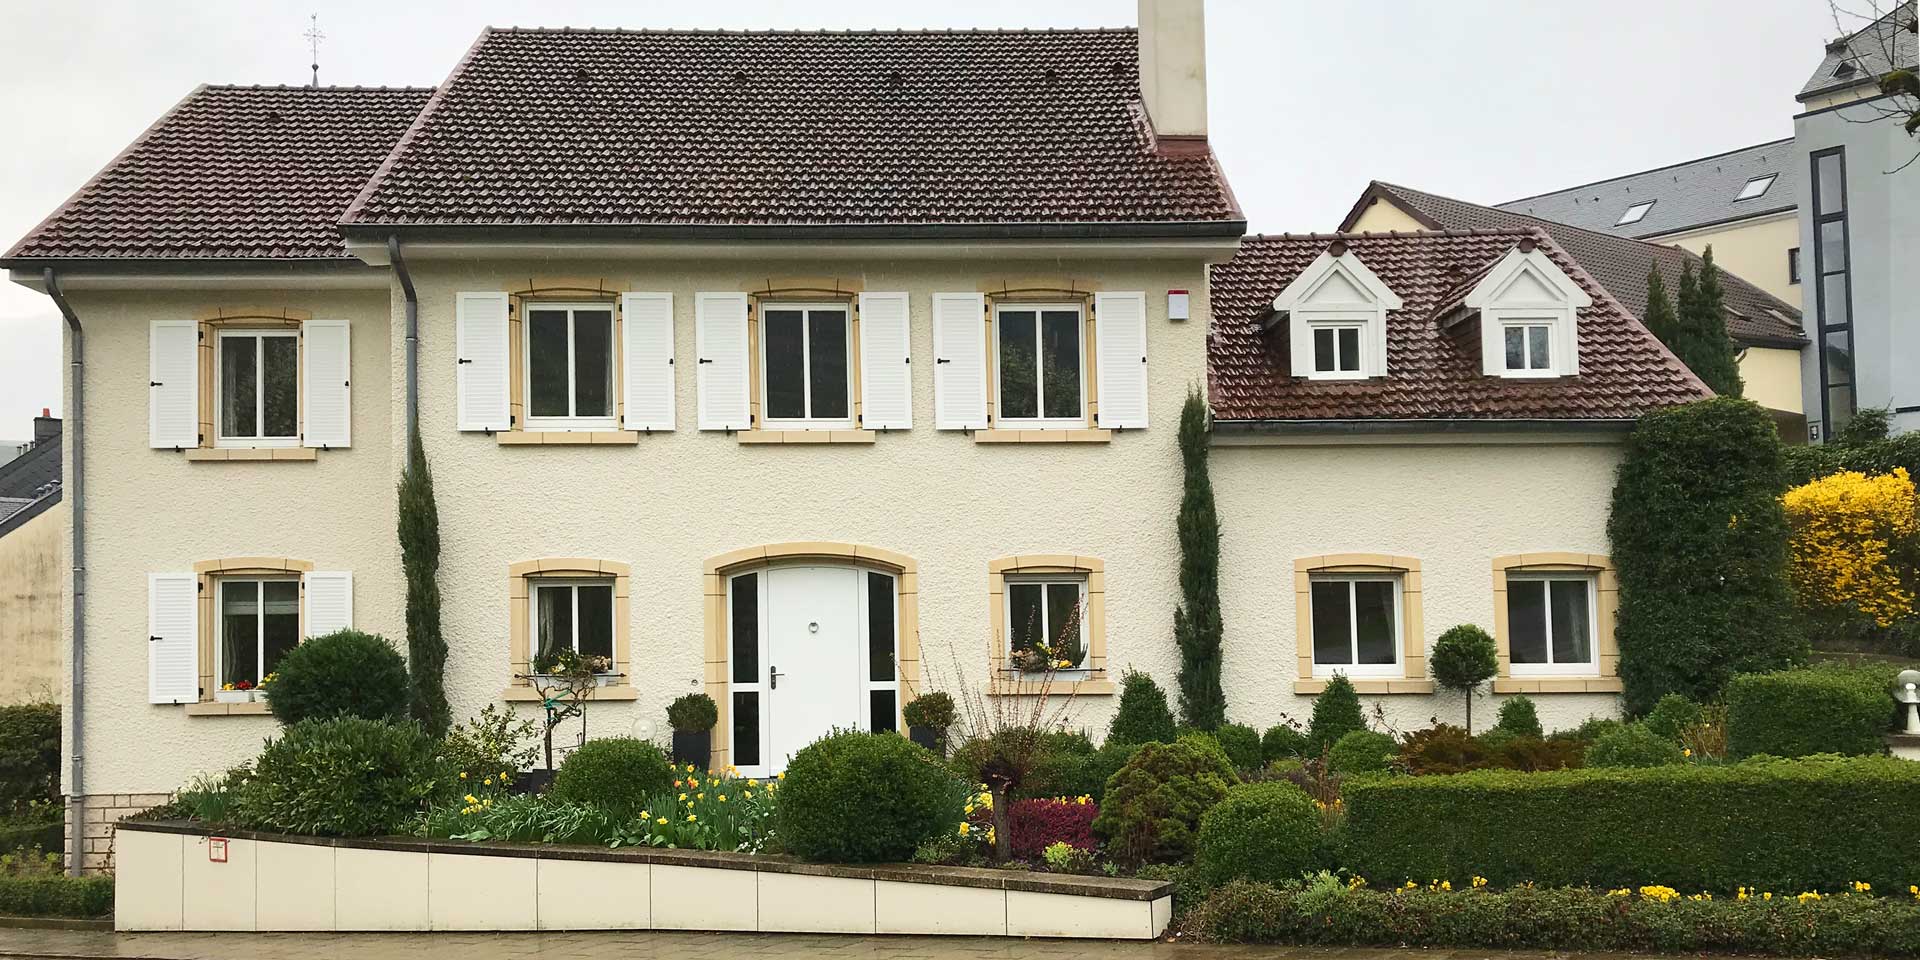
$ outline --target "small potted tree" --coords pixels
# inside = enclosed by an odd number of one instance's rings
[[[952,698],[944,692],[929,692],[918,697],[903,706],[903,715],[908,727],[909,736],[914,743],[945,756],[947,743],[947,732],[954,720],[955,704]]]
[[[672,753],[676,763],[693,764],[704,769],[711,760],[711,732],[718,719],[716,702],[703,692],[685,695],[673,701],[667,708],[667,717],[672,730]]]

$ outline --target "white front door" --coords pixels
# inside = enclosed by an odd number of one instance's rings
[[[784,770],[794,753],[836,728],[864,728],[860,591],[862,571],[848,566],[779,566],[767,570],[766,613],[768,709],[764,719],[770,748],[768,759],[773,770]]]

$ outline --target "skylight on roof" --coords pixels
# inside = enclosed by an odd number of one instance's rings
[[[1735,198],[1736,202],[1758,198],[1764,195],[1775,181],[1777,174],[1768,174],[1750,179],[1743,187]]]
[[[1616,223],[1616,226],[1638,223],[1643,219],[1654,205],[1656,201],[1644,201],[1632,205],[1627,209]]]

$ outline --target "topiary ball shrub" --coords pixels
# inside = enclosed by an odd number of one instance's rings
[[[1260,769],[1264,764],[1264,753],[1260,733],[1251,727],[1235,723],[1225,723],[1213,732],[1214,738],[1226,752],[1234,767],[1241,770]]]
[[[646,741],[623,737],[590,740],[567,754],[555,776],[548,794],[556,800],[598,806],[620,816],[642,808],[651,796],[668,792],[674,778],[672,765],[660,748]]]
[[[788,765],[776,808],[777,834],[788,852],[814,862],[885,862],[907,860],[924,841],[953,830],[962,821],[967,786],[950,773],[938,756],[895,734],[845,731],[827,736],[800,750]]]
[[[1683,731],[1700,722],[1702,715],[1701,705],[1678,693],[1669,693],[1660,698],[1642,721],[1649,730],[1664,738],[1678,742]]]
[[[1108,842],[1109,855],[1123,864],[1137,865],[1145,862],[1178,862],[1192,854],[1201,817],[1224,797],[1237,778],[1223,752],[1200,738],[1188,737],[1171,744],[1145,743],[1110,781],[1092,829]]]
[[[1282,723],[1269,728],[1261,737],[1263,759],[1269,763],[1281,760],[1296,759],[1304,753],[1308,742],[1306,734],[1292,724]]]
[[[414,723],[392,723],[352,717],[335,717],[301,722],[286,728],[281,738],[267,741],[236,803],[237,821],[246,826],[289,833],[325,836],[377,836],[395,833],[419,813],[425,802],[454,788],[453,768],[439,757],[438,744]]]
[[[676,699],[667,706],[667,716],[670,728],[676,732],[693,733],[711,731],[718,722],[717,703],[705,693],[690,693]]]
[[[1007,820],[1010,831],[1010,850],[1013,857],[1026,860],[1038,859],[1054,843],[1065,843],[1080,850],[1091,851],[1098,845],[1090,828],[1100,808],[1088,798],[1083,796],[1074,798],[1024,799],[1010,803]]]
[[[411,690],[405,663],[390,643],[383,637],[350,629],[307,639],[283,654],[277,663],[268,701],[272,714],[286,727],[305,721],[344,716],[401,723],[409,717]]]
[[[949,694],[936,691],[923,694],[908,702],[902,709],[904,721],[910,727],[922,727],[944,730],[952,726],[955,716],[955,703]]]
[[[1165,693],[1149,675],[1129,669],[1123,677],[1119,705],[1108,729],[1107,742],[1129,743],[1172,742],[1176,734],[1175,723]]]
[[[1506,699],[1499,708],[1496,729],[1504,731],[1515,736],[1537,738],[1544,738],[1544,732],[1538,716],[1535,704],[1528,696],[1516,695]]]
[[[1601,733],[1587,750],[1584,760],[1587,767],[1627,767],[1636,768],[1653,767],[1680,763],[1684,758],[1681,747],[1651,730],[1643,723],[1632,723]]]
[[[1194,869],[1206,886],[1220,885],[1236,879],[1250,879],[1279,884],[1290,882],[1317,868],[1322,829],[1319,812],[1313,801],[1298,787],[1286,780],[1236,785],[1201,818]]]
[[[1307,734],[1306,755],[1311,759],[1316,759],[1347,733],[1365,729],[1361,705],[1354,687],[1343,674],[1336,674],[1326,684],[1321,694],[1315,698]]]
[[[1390,735],[1369,730],[1360,730],[1347,733],[1329,749],[1328,762],[1332,771],[1347,775],[1388,770],[1398,751],[1398,745]]]

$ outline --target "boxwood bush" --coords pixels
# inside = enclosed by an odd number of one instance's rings
[[[1896,671],[1894,667],[1819,665],[1810,668],[1734,677],[1727,690],[1727,728],[1729,753],[1736,758],[1762,754],[1787,757],[1815,754],[1872,755],[1885,752],[1884,736],[1896,711],[1889,690]]]
[[[54,876],[0,876],[0,915],[12,916],[87,919],[102,917],[111,913],[113,907],[114,881],[112,877],[96,875],[76,877]]]
[[[549,792],[557,800],[598,806],[620,814],[640,809],[652,796],[667,792],[674,779],[673,768],[660,748],[650,742],[624,737],[589,740],[568,754],[561,764]]]
[[[962,818],[967,786],[951,774],[939,757],[896,734],[844,731],[831,734],[800,750],[788,765],[776,808],[777,835],[788,851],[806,860],[829,862],[882,862],[907,860],[922,842],[956,829]]]
[[[1264,761],[1269,763],[1280,760],[1287,760],[1299,757],[1305,750],[1308,742],[1306,734],[1298,728],[1288,723],[1281,723],[1269,728],[1262,736],[1261,742]]]
[[[1150,675],[1129,669],[1123,676],[1118,708],[1110,723],[1106,743],[1123,743],[1171,742],[1175,737],[1175,722],[1165,694]]]
[[[1262,741],[1260,733],[1251,727],[1236,723],[1225,723],[1212,732],[1214,739],[1219,742],[1236,768],[1243,770],[1258,769],[1264,765]]]
[[[1233,786],[1202,818],[1197,841],[1195,866],[1200,882],[1212,886],[1239,879],[1285,882],[1296,880],[1304,873],[1321,866],[1317,861],[1322,828],[1318,809],[1305,792],[1291,782],[1279,780]]]
[[[1346,866],[1380,886],[1440,878],[1461,885],[1477,874],[1499,886],[1531,882],[1540,886],[1585,885],[1607,888],[1660,884],[1684,891],[1733,892],[1739,887],[1789,892],[1844,889],[1851,881],[1865,881],[1882,891],[1904,891],[1914,879],[1910,838],[1920,834],[1920,763],[1884,758],[1758,760],[1719,766],[1679,765],[1639,769],[1590,769],[1532,773],[1487,770],[1448,776],[1355,779],[1344,786]]]
[[[305,640],[283,655],[276,666],[277,679],[270,685],[269,705],[274,716],[289,727],[304,721],[344,716],[399,723],[409,718],[412,691],[404,661],[388,641],[379,636],[349,629]]]
[[[34,704],[0,706],[0,812],[38,800],[54,800],[58,798],[58,768],[61,739],[61,708],[55,704]]]
[[[1642,768],[1680,763],[1684,758],[1679,744],[1656,733],[1645,722],[1634,722],[1601,733],[1588,748],[1585,755],[1585,765],[1589,767]]]
[[[1328,754],[1328,764],[1335,773],[1352,774],[1383,771],[1388,769],[1399,747],[1391,735],[1369,730],[1358,730],[1347,733],[1334,743]]]
[[[290,833],[330,836],[377,836],[395,833],[418,813],[426,801],[451,790],[455,775],[438,754],[438,744],[414,723],[390,723],[351,717],[304,721],[287,728],[281,737],[267,742],[237,800],[236,811],[240,825]]]

